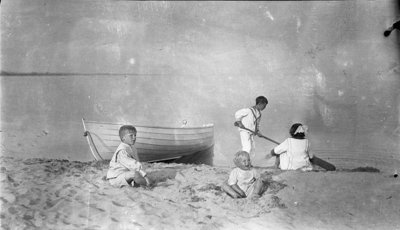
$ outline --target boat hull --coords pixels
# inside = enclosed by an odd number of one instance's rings
[[[137,130],[137,134],[135,146],[138,151],[138,160],[142,162],[148,162],[161,161],[175,159],[205,151],[210,151],[214,145],[214,127],[212,125],[204,127],[191,127],[179,128],[161,127],[135,126]],[[87,135],[89,145],[93,155],[96,160],[106,160],[110,159],[121,141],[118,133],[120,127],[124,124],[89,121],[82,119],[85,132]]]

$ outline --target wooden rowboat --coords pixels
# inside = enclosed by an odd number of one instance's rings
[[[214,145],[214,125],[209,125],[202,127],[188,127],[178,128],[164,127],[138,126],[134,125],[137,130],[137,134],[135,146],[138,151],[138,160],[142,162],[149,162],[162,161],[176,159],[212,149]],[[119,132],[119,128],[126,124],[111,123],[92,121],[88,121],[82,118],[84,132],[92,154],[96,160],[109,160],[120,143]]]

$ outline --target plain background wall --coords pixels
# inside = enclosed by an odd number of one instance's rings
[[[398,33],[394,32],[388,37],[383,37],[383,31],[399,18],[397,1],[366,1],[242,2],[193,2],[78,1],[10,0],[1,3],[1,120],[2,154],[23,157],[64,158],[72,160],[92,160],[83,132],[81,119],[116,122],[129,122],[140,125],[181,126],[183,119],[191,126],[215,123],[215,164],[231,164],[232,155],[241,148],[238,133],[233,124],[235,110],[254,105],[255,97],[265,95],[270,102],[263,114],[261,129],[264,135],[280,141],[287,137],[290,125],[295,122],[303,122],[309,126],[309,137],[315,153],[333,157],[332,161],[338,165],[363,166],[391,165],[399,156],[400,93]],[[257,157],[256,165],[266,165],[263,155],[275,145],[261,139],[256,139]]]

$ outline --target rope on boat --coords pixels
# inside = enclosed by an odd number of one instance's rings
[[[84,133],[83,136],[85,136],[87,140],[89,146],[92,154],[96,161],[104,160],[100,155],[95,145],[94,144],[93,139],[90,132],[86,130],[85,121],[83,117],[82,120],[83,125],[84,129]]]

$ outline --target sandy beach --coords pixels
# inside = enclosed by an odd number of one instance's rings
[[[8,229],[400,229],[400,179],[389,174],[378,172],[360,172],[372,170],[353,170],[330,172],[323,171],[307,172],[290,171],[285,172],[271,168],[257,168],[268,186],[266,193],[260,199],[232,199],[221,191],[220,185],[226,179],[231,168],[202,165],[168,163],[146,163],[145,166],[150,176],[157,184],[153,189],[128,187],[119,189],[111,187],[105,179],[109,162],[84,162],[48,159],[17,159],[9,157],[1,157],[1,229]]]
[[[394,173],[400,169],[400,0],[340,1],[188,1],[86,0],[56,1],[2,0],[0,10],[1,46],[0,61],[0,230],[101,230],[269,230],[400,230],[400,178]],[[132,124],[138,129],[135,144],[139,161],[148,162],[165,160],[174,162],[144,163],[144,169],[156,184],[152,188],[138,187],[113,188],[105,178],[109,162],[121,141],[120,126]],[[303,130],[308,143],[301,148],[334,165],[339,170],[327,172],[319,168],[309,172],[277,170],[266,156],[280,143]],[[255,151],[251,160],[268,188],[259,199],[233,199],[220,189],[233,167],[232,159],[239,150]],[[257,135],[247,135],[234,125],[239,121]],[[290,132],[292,124],[303,123],[304,128]],[[133,141],[133,132],[128,137]]]

